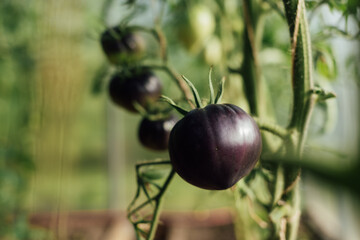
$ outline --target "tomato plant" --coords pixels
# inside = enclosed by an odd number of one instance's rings
[[[259,0],[227,1],[211,0],[206,5],[197,1],[159,1],[160,9],[154,20],[154,26],[129,24],[128,29],[135,29],[152,35],[156,41],[158,53],[120,67],[121,72],[110,81],[110,95],[115,102],[131,111],[139,111],[146,115],[156,99],[160,99],[167,102],[183,116],[174,126],[170,132],[163,129],[166,119],[155,121],[143,117],[139,130],[139,139],[143,145],[155,150],[165,149],[168,141],[169,160],[160,159],[137,164],[136,169],[138,187],[135,196],[128,209],[128,216],[135,229],[138,238],[153,239],[158,221],[162,198],[174,175],[177,174],[187,182],[198,187],[210,190],[222,190],[230,188],[235,200],[235,211],[241,223],[246,223],[248,227],[241,227],[242,232],[238,239],[246,239],[255,232],[261,232],[253,239],[297,239],[300,220],[300,183],[301,169],[296,163],[304,158],[304,149],[308,136],[311,117],[316,105],[336,96],[334,93],[321,88],[314,77],[313,50],[304,0],[284,0],[281,7],[280,2]],[[215,64],[221,75],[231,79],[227,90],[232,92],[226,100],[226,104],[220,102],[224,87],[224,80],[220,81],[218,93],[215,97],[211,79],[212,67],[209,73],[209,99],[201,98],[193,83],[177,73],[172,64],[181,64],[181,53],[192,59],[196,58],[200,64],[187,65],[186,71],[193,69],[199,72],[204,65]],[[137,65],[150,70],[163,71],[177,86],[181,96],[174,101],[169,97],[162,95],[160,86],[152,75],[148,73],[141,75],[131,71],[132,65]],[[288,87],[281,89],[279,96],[270,89],[272,75],[271,71],[263,71],[265,64],[274,64],[272,57],[267,63],[261,57],[272,52],[281,63],[279,69],[286,68],[288,75],[284,74],[277,83]],[[335,68],[330,51],[325,54],[323,46],[317,56],[327,56],[328,60],[320,63],[330,66],[317,67],[323,70]],[[138,89],[145,85],[146,79],[152,79],[155,91],[145,94]],[[288,36],[283,37],[269,19],[278,21],[288,29]],[[168,174],[150,174],[156,177],[144,177],[156,167],[169,166]],[[289,109],[280,117],[275,110],[274,102]],[[147,207],[152,208],[150,216],[140,214]],[[178,41],[189,51],[182,51],[177,48]],[[289,166],[283,164],[283,159],[294,159]],[[127,1],[130,7],[137,7],[137,1]],[[162,23],[164,19],[171,19],[169,27]],[[138,204],[142,192],[147,199]],[[334,70],[324,76],[330,77],[337,72]],[[170,88],[165,91],[165,95],[174,93]],[[267,197],[259,196],[258,192],[267,193]],[[197,58],[196,54],[203,54],[204,58]],[[179,15],[171,15],[179,9]],[[261,186],[253,187],[259,181]],[[288,124],[283,120],[278,119],[289,119]],[[153,193],[148,189],[157,189]],[[147,224],[147,228],[143,228],[143,224]],[[238,79],[236,85],[233,79]]]

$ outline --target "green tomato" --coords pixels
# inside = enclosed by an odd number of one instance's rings
[[[204,5],[195,5],[189,9],[188,15],[186,19],[178,28],[178,33],[179,39],[186,48],[188,50],[191,52],[195,52],[199,50],[203,46],[205,42],[213,33],[215,29],[215,19],[210,9]]]
[[[216,65],[220,63],[222,59],[222,45],[220,40],[218,37],[214,36],[207,42],[204,51],[204,58],[205,62],[209,65]]]

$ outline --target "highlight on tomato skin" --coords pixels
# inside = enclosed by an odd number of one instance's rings
[[[135,62],[140,60],[144,56],[145,50],[145,41],[138,33],[130,31],[126,29],[121,29],[117,27],[113,27],[106,30],[102,33],[100,40],[102,48],[109,62],[116,65]]]
[[[111,78],[108,89],[110,97],[114,103],[123,108],[131,112],[138,112],[136,104],[145,109],[150,105],[159,99],[162,92],[162,84],[159,78],[151,71],[145,68],[141,68],[127,72],[123,72],[117,73]]]
[[[174,169],[184,180],[191,184],[204,189],[215,190],[221,190],[229,188],[250,172],[257,162],[260,156],[262,147],[262,143],[260,131],[254,120],[244,111],[240,108],[231,104],[210,104],[204,108],[194,109],[184,116],[174,127],[170,134],[169,149],[170,159]]]
[[[171,114],[164,118],[154,120],[144,117],[141,122],[139,127],[138,134],[138,138],[142,145],[152,150],[158,150],[160,151],[168,149],[168,144],[171,130],[178,120],[177,116]]]

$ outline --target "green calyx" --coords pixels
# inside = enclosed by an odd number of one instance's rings
[[[225,77],[223,77],[219,83],[218,90],[216,95],[215,97],[214,90],[212,80],[212,69],[213,67],[211,65],[209,72],[208,81],[210,94],[210,98],[208,104],[218,104],[220,101],[223,94],[224,89]],[[195,102],[196,108],[201,108],[205,107],[203,104],[199,94],[196,88],[190,80],[188,79],[183,75],[181,75],[182,78],[186,83],[189,87],[193,95],[194,100]],[[182,115],[186,115],[189,111],[188,111],[183,108],[179,106],[170,98],[166,96],[163,95],[159,98],[169,104]]]

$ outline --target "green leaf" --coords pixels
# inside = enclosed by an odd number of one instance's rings
[[[212,82],[212,71],[213,67],[211,66],[209,70],[209,80],[208,78],[209,83],[210,99],[210,104],[214,104],[215,103],[214,96],[214,90]]]
[[[223,77],[220,82],[219,85],[218,91],[216,96],[215,99],[215,104],[218,104],[219,103],[221,99],[223,94],[225,81],[225,77]]]
[[[244,180],[243,178],[242,180],[241,180],[237,183],[238,191],[239,189],[239,194],[243,197],[248,196],[253,202],[256,198],[256,197],[252,189],[252,188],[249,187]]]
[[[270,203],[271,205],[272,198],[271,193],[270,193],[268,188],[267,183],[263,176],[259,174],[257,174],[253,181],[252,181],[250,185],[251,187],[252,188],[257,200],[258,201],[262,204],[268,206]]]
[[[104,64],[97,70],[94,77],[92,81],[91,93],[94,95],[97,95],[102,91],[104,80],[108,74],[109,68],[108,70],[108,66]]]
[[[170,98],[166,96],[162,95],[161,97],[160,95],[160,100],[162,100],[168,103],[177,111],[184,116],[188,113],[188,111],[184,109],[179,106]]]
[[[317,50],[317,52],[315,58],[315,65],[317,72],[321,75],[325,77],[329,80],[333,80],[336,78],[337,74],[337,66],[335,58],[331,47],[327,45],[320,44],[316,46]]]
[[[188,80],[184,75],[180,75],[187,84],[191,90],[193,94],[194,98],[197,108],[201,108],[203,107],[202,104],[201,99],[197,90],[190,80]]]
[[[335,98],[336,96],[336,94],[335,93],[331,91],[327,91],[321,88],[314,88],[309,91],[310,94],[316,94],[318,97],[317,101],[320,102],[322,102],[328,99]]]
[[[148,168],[142,171],[141,170],[140,176],[143,180],[147,182],[151,182],[155,180],[158,180],[163,178],[167,175],[168,171],[167,169],[162,169]]]

